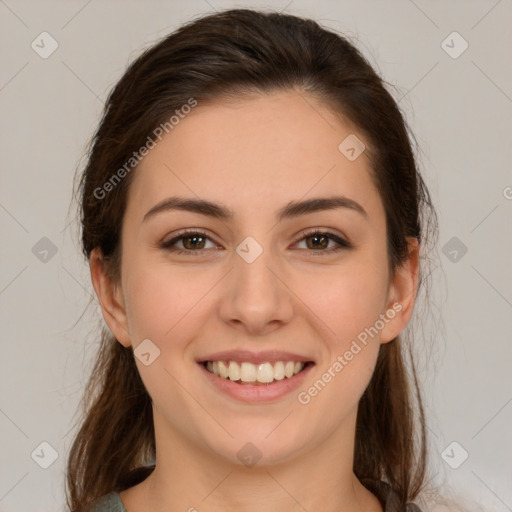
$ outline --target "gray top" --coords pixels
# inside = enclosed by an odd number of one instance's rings
[[[418,506],[412,503],[407,504],[404,508],[398,505],[398,498],[396,494],[389,485],[383,482],[374,482],[364,481],[364,485],[378,498],[384,508],[384,512],[421,512]],[[122,502],[118,492],[111,492],[98,500],[93,507],[86,512],[127,512]]]
[[[112,492],[100,498],[87,512],[127,512],[121,500],[119,493],[115,492]]]

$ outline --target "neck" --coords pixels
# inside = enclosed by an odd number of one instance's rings
[[[128,512],[136,511],[169,512],[179,511],[196,512],[260,512],[265,509],[280,512],[295,512],[300,511],[317,512],[383,512],[380,503],[357,479],[353,473],[353,443],[342,442],[347,437],[335,432],[332,439],[299,456],[295,456],[286,461],[273,464],[258,463],[252,467],[236,464],[166,428],[161,417],[155,416],[155,428],[157,455],[155,470],[144,482],[121,493],[121,498]]]

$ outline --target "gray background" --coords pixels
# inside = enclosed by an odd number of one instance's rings
[[[421,146],[420,163],[438,209],[440,222],[439,253],[432,266],[432,309],[422,329],[434,342],[418,343],[417,350],[426,397],[434,480],[488,510],[512,511],[512,486],[510,425],[512,418],[511,344],[512,290],[510,214],[512,207],[511,143],[512,83],[512,1],[486,1],[279,1],[274,3],[209,0],[152,2],[74,1],[61,2],[0,0],[1,73],[0,77],[1,161],[0,215],[2,267],[0,272],[1,358],[0,444],[2,452],[0,480],[0,512],[63,510],[64,462],[74,434],[75,413],[96,347],[98,312],[95,302],[78,322],[93,293],[87,268],[79,252],[76,221],[70,205],[73,176],[98,121],[105,98],[128,64],[141,50],[193,16],[235,6],[267,7],[313,18],[351,37],[387,81],[398,86],[392,90]],[[51,42],[38,36],[46,30],[59,46],[47,59],[31,48],[32,40],[47,52]],[[52,450],[41,442],[49,443],[58,457],[46,470],[40,466],[52,462]],[[460,56],[463,40],[449,34],[455,31],[470,45]],[[466,453],[470,456],[455,470]]]

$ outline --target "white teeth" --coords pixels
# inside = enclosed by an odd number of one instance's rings
[[[228,378],[229,374],[228,366],[223,362],[225,361],[219,361],[218,364],[218,368],[220,377],[224,378]]]
[[[263,383],[271,383],[274,379],[274,370],[272,365],[269,362],[258,365],[257,374],[257,381]]]
[[[238,363],[234,361],[206,361],[206,367],[209,371],[222,378],[249,383],[253,382],[266,383],[283,380],[285,377],[290,378],[301,371],[305,367],[305,362],[286,361],[288,362],[278,361],[274,363],[267,362],[257,365],[247,362]]]
[[[257,371],[256,372],[256,367],[252,364],[246,362],[242,362],[241,365],[241,369],[240,374],[242,382],[252,382],[256,381]]]
[[[240,380],[240,367],[236,362],[232,361],[230,361],[228,371],[228,376],[230,380],[235,381]]]
[[[274,379],[276,380],[280,380],[284,379],[285,375],[285,367],[283,361],[279,361],[274,364]]]

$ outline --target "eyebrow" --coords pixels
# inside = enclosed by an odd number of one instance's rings
[[[344,208],[357,212],[367,219],[368,215],[364,208],[357,202],[349,198],[342,196],[333,196],[324,198],[316,198],[300,201],[292,201],[277,211],[276,217],[279,221],[320,211]],[[151,208],[144,216],[142,222],[144,222],[160,213],[175,210],[181,210],[196,213],[223,220],[228,220],[234,218],[234,212],[225,206],[202,199],[197,199],[177,197],[170,197],[160,202]]]

